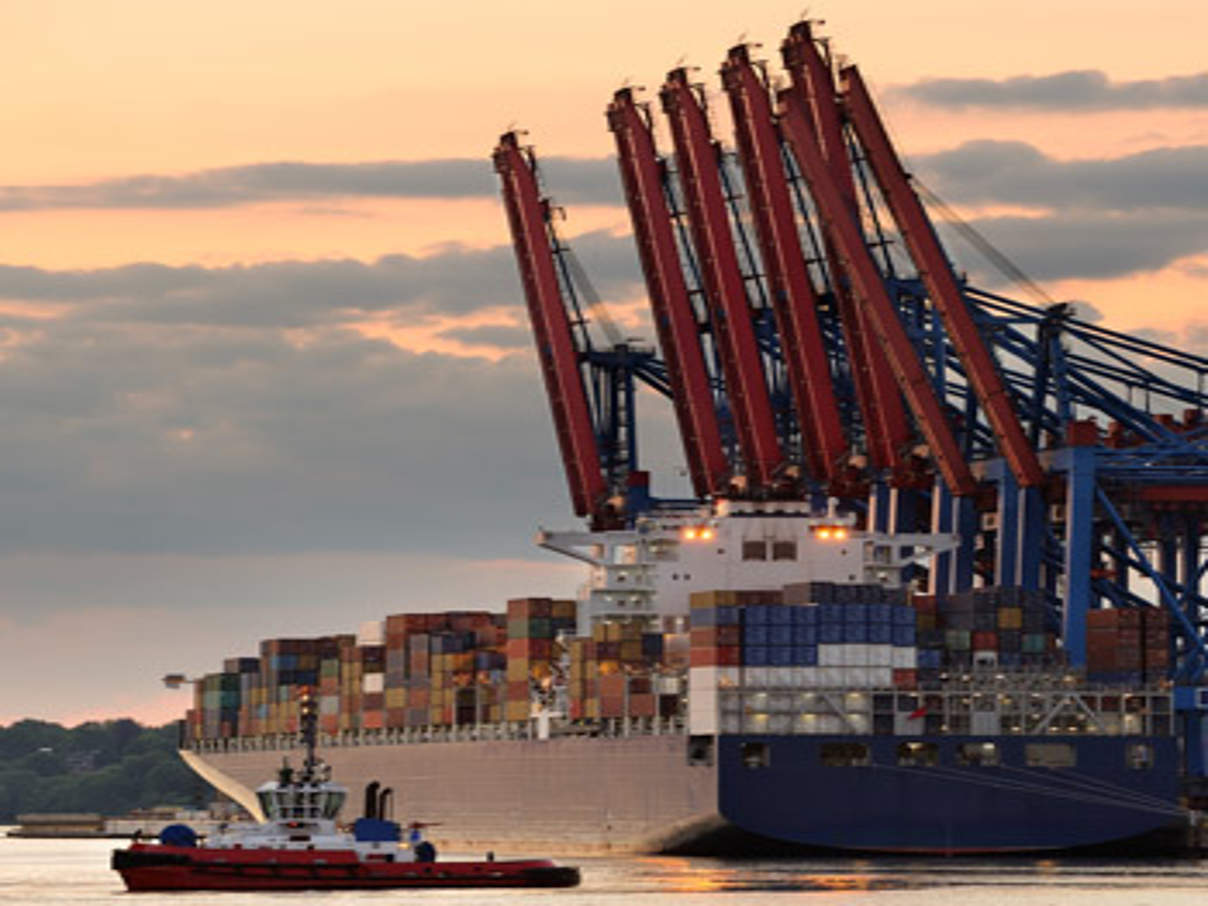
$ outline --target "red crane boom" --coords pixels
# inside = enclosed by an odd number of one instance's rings
[[[853,213],[833,179],[833,172],[818,146],[805,99],[793,88],[779,94],[781,121],[829,236],[833,238],[845,273],[850,276],[856,301],[864,310],[922,433],[950,491],[957,496],[971,495],[976,489],[976,483],[947,422],[944,412],[900,320],[896,309],[885,288],[882,277],[870,254]]]
[[[556,432],[575,512],[579,516],[597,517],[602,513],[607,492],[573,335],[558,279],[548,234],[548,204],[541,196],[530,155],[523,150],[514,131],[502,135],[493,155],[494,166],[502,181],[502,192]]]
[[[616,139],[619,166],[657,332],[672,388],[677,419],[695,493],[699,497],[723,495],[728,490],[730,470],[722,441],[708,373],[701,346],[699,326],[694,313],[677,248],[674,225],[667,207],[662,170],[647,113],[635,103],[631,88],[617,91],[607,111],[608,124]]]
[[[780,477],[784,462],[752,322],[751,312],[735,248],[719,172],[720,151],[713,139],[699,98],[683,68],[670,72],[660,94],[671,128],[676,151],[677,165],[714,331],[721,352],[726,388],[751,490],[772,489]]]
[[[909,424],[889,365],[878,351],[871,324],[852,296],[850,275],[845,276],[833,237],[824,236],[833,290],[848,350],[856,392],[866,429],[866,442],[870,458],[875,465],[889,468],[898,476],[904,473],[904,450],[911,438]],[[833,180],[845,205],[856,217],[858,208],[856,191],[843,135],[830,67],[819,53],[807,22],[799,22],[792,27],[781,48],[782,57],[794,89],[803,97],[808,98],[812,119],[809,124],[831,170]]]
[[[736,136],[753,218],[802,434],[803,452],[813,475],[835,486],[843,472],[848,449],[817,316],[818,301],[801,247],[793,206],[783,169],[780,143],[766,82],[751,63],[745,44],[732,48],[721,70],[723,83],[730,100]]]
[[[841,71],[841,85],[848,116],[905,243],[933,304],[939,311],[972,388],[982,406],[1002,453],[1021,487],[1034,487],[1044,483],[1044,472],[1024,432],[995,363],[977,329],[931,223],[909,181],[856,66],[848,66]]]

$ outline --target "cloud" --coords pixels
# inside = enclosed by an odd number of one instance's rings
[[[0,299],[29,303],[72,303],[71,317],[90,321],[133,322],[182,325],[303,327],[345,322],[354,317],[382,314],[415,319],[442,314],[459,315],[502,306],[518,306],[524,302],[511,248],[474,249],[448,244],[429,256],[389,255],[370,262],[350,260],[286,261],[210,268],[143,263],[93,270],[55,271],[32,267],[0,265]],[[598,291],[606,297],[630,298],[640,278],[630,239],[596,231],[575,238],[574,245],[590,270]]]
[[[930,106],[957,110],[971,107],[1036,110],[1050,112],[1088,112],[1108,110],[1145,110],[1159,108],[1208,108],[1208,73],[1143,80],[1114,82],[1101,70],[1076,70],[1041,76],[1024,75],[999,80],[985,79],[943,78],[928,79],[892,89],[892,95],[908,98]]]
[[[911,158],[910,163],[923,182],[949,201],[965,204],[1011,204],[1056,209],[1071,207],[1100,210],[1131,211],[1140,208],[1169,208],[1189,210],[1208,210],[1208,145],[1160,148],[1111,159],[1056,160],[1025,142],[981,140],[963,143],[955,149]]]
[[[527,326],[493,325],[482,325],[484,326],[450,328],[440,332],[439,336],[457,341],[468,346],[490,346],[507,349],[526,348],[533,343],[531,330]]]
[[[25,211],[47,209],[195,209],[279,201],[305,201],[359,197],[465,199],[498,197],[498,186],[489,159],[454,158],[417,161],[385,161],[337,164],[283,161],[209,169],[181,175],[138,175],[74,185],[0,186],[0,211]],[[615,162],[611,159],[552,157],[539,161],[549,191],[561,203],[621,205],[622,197]],[[321,206],[316,209],[330,213],[337,209]]]
[[[25,267],[0,267],[0,298],[21,302],[0,317],[0,494],[7,502],[0,524],[0,553],[25,550],[219,555],[317,550],[457,551],[468,556],[523,555],[536,523],[572,523],[547,405],[532,351],[511,249],[469,250],[452,246],[426,258],[391,256],[375,261],[290,261],[244,267],[171,267],[155,264],[63,272]],[[423,325],[464,341],[516,351],[499,361],[415,352],[361,333],[359,324],[383,319],[402,332]],[[601,233],[579,237],[597,284],[605,295],[632,295],[637,267],[628,239]],[[509,311],[516,327],[474,326],[472,315],[485,309]],[[30,317],[28,307],[63,308],[55,317]]]
[[[981,218],[969,224],[1034,280],[1051,280],[1075,278],[1108,279],[1138,272],[1155,272],[1181,258],[1208,250],[1208,211],[1178,215],[1140,212],[1130,216],[1108,217],[1093,213],[1063,212],[1045,218],[1019,217]],[[968,247],[953,230],[941,224],[940,229],[950,253],[974,273],[975,281],[984,285],[1002,282],[1000,275],[987,269],[980,258],[964,254]]]

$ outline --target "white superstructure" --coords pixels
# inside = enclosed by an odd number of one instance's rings
[[[902,583],[903,566],[955,548],[958,536],[943,534],[889,534],[857,530],[853,516],[817,515],[808,502],[782,501],[761,502],[721,500],[697,510],[655,511],[638,519],[632,530],[539,532],[537,544],[589,564],[589,578],[580,589],[579,634],[590,634],[590,626],[597,620],[638,617],[687,616],[691,593],[720,589],[778,589],[790,583],[809,581],[878,584],[894,588]]]

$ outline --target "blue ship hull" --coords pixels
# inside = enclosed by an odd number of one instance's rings
[[[906,739],[894,736],[768,736],[722,735],[717,742],[719,813],[738,830],[787,844],[853,851],[949,854],[1059,850],[1098,846],[1187,827],[1186,812],[1179,806],[1179,751],[1173,737],[1059,737],[1076,750],[1076,765],[1056,768],[1026,766],[1025,747],[1030,743],[1053,744],[1055,737],[993,737],[999,754],[997,766],[959,766],[956,752],[962,743],[987,743],[986,737],[932,736],[910,737],[908,741],[935,744],[936,762],[930,766],[900,765],[898,747]],[[867,764],[832,766],[823,763],[823,747],[837,742],[867,745]],[[1129,745],[1148,745],[1153,759],[1147,768],[1128,765]]]

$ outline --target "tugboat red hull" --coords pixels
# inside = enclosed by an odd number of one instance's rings
[[[578,868],[557,866],[549,860],[518,860],[462,862],[398,862],[381,859],[359,860],[354,852],[336,850],[212,849],[136,843],[112,854],[111,867],[120,873],[129,891],[243,891],[455,887],[570,887],[580,884]]]

